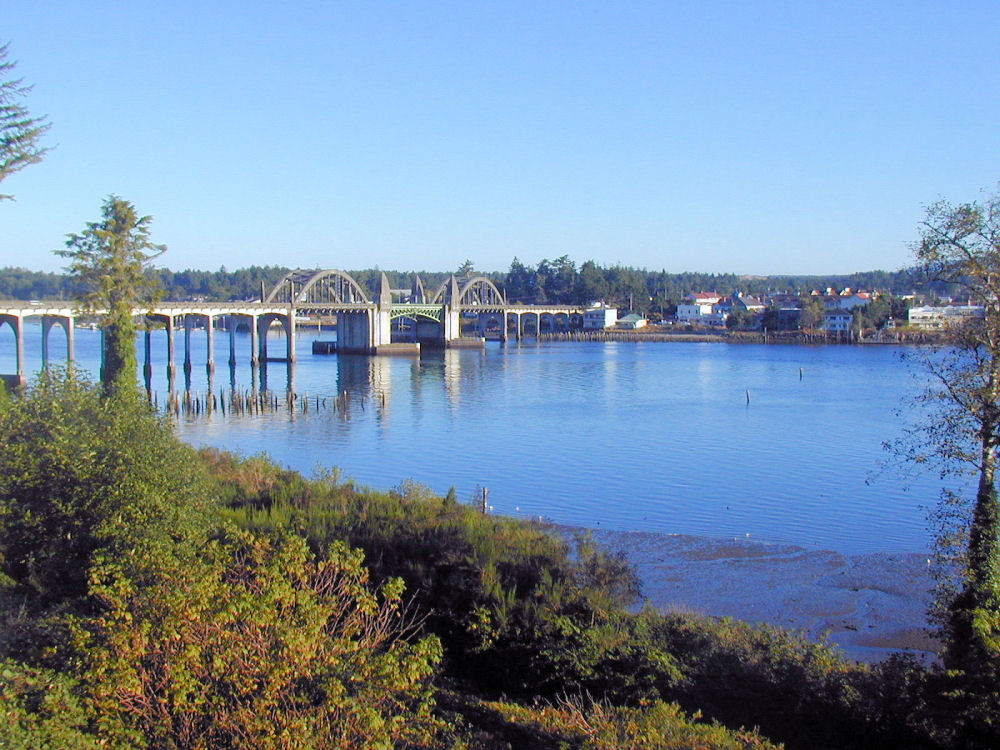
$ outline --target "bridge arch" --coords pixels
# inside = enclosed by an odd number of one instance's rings
[[[462,287],[460,293],[460,305],[465,306],[495,306],[505,304],[503,295],[494,283],[488,278],[480,276],[470,278]]]
[[[267,296],[263,302],[282,303],[325,303],[347,304],[370,303],[370,299],[355,279],[345,272],[337,269],[326,269],[318,270],[298,269],[288,273],[275,286]]]
[[[449,303],[455,306],[456,302],[455,297],[457,292],[457,304],[462,307],[501,306],[505,304],[504,296],[492,280],[484,276],[475,276],[462,281],[460,287],[458,280],[452,277],[438,288],[432,300],[436,304]]]

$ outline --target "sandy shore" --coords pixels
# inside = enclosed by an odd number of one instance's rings
[[[877,661],[894,651],[906,651],[931,658],[936,645],[926,632],[926,611],[931,598],[932,582],[925,555],[884,553],[850,556],[828,551],[812,551],[790,545],[765,544],[748,540],[730,541],[688,536],[593,530],[594,540],[625,553],[640,575],[643,596],[662,611],[682,610],[717,616],[727,616],[751,622],[765,622],[805,631],[814,639],[825,638],[855,660]]]

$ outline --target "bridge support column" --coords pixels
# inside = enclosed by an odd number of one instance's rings
[[[186,378],[190,378],[192,369],[191,352],[191,330],[193,326],[191,314],[184,314],[184,360],[183,369]]]
[[[258,362],[266,362],[268,358],[267,353],[267,331],[270,326],[271,318],[266,316],[259,316],[256,321],[256,335],[258,351]]]
[[[259,345],[259,359],[261,363],[273,360],[280,361],[295,362],[295,331],[294,314],[268,313],[258,317],[255,326]],[[286,356],[271,358],[268,354],[267,334],[274,321],[279,321],[286,336]]]
[[[49,364],[48,341],[51,328],[56,325],[62,326],[66,335],[67,347],[67,364],[70,365],[73,361],[74,351],[73,320],[71,316],[53,315],[42,315],[42,365],[43,369],[47,369]]]
[[[259,316],[255,315],[251,315],[250,325],[251,343],[251,365],[255,368],[260,364],[260,358],[259,354],[260,350],[259,333],[258,327],[259,323]]]
[[[75,322],[73,317],[69,316],[65,319],[65,329],[67,340],[67,365],[72,366],[75,360]]]
[[[337,352],[370,354],[374,352],[374,342],[372,332],[374,322],[371,308],[355,312],[338,312],[337,319]]]
[[[167,368],[168,384],[171,388],[176,376],[175,354],[174,335],[174,320],[172,315],[166,315],[165,323],[167,338]]]
[[[207,353],[206,368],[208,375],[211,376],[215,369],[214,360],[214,342],[213,315],[206,314]]]
[[[143,376],[145,385],[147,392],[151,390],[152,367],[151,360],[151,330],[147,324],[144,331],[144,353]]]
[[[16,373],[11,376],[3,376],[7,386],[19,387],[26,384],[26,379],[24,370],[25,366],[24,345],[23,318],[19,315],[5,314],[0,316],[0,327],[4,323],[9,323],[15,335],[16,361]]]
[[[236,326],[233,320],[234,316],[229,316],[228,328],[229,338],[229,364],[230,368],[234,368],[236,365],[236,349],[235,338]]]
[[[443,338],[446,345],[450,341],[461,338],[461,317],[460,310],[456,307],[446,304],[443,311],[442,318]]]

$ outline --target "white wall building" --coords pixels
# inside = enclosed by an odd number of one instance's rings
[[[590,308],[584,311],[583,318],[583,328],[586,330],[603,329],[615,326],[618,320],[618,311],[616,307],[612,307],[601,304]]]
[[[853,318],[853,314],[850,310],[844,309],[837,309],[833,310],[829,310],[824,314],[823,329],[827,331],[836,332],[844,332],[849,331]]]
[[[693,302],[695,303],[678,304],[676,316],[678,321],[684,323],[700,323],[703,316],[711,315],[713,311],[714,302],[710,303],[706,302]]]
[[[970,320],[982,320],[985,316],[984,307],[976,305],[950,305],[942,307],[923,306],[910,308],[908,312],[908,324],[913,327],[930,330],[940,329]]]
[[[629,329],[636,329],[644,327],[648,324],[648,321],[641,315],[633,313],[625,316],[618,321],[619,327]]]

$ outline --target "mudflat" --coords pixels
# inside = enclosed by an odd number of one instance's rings
[[[724,616],[752,622],[764,622],[803,631],[814,639],[824,639],[840,648],[848,657],[873,663],[896,651],[905,651],[932,660],[937,645],[927,631],[927,610],[931,600],[933,584],[926,555],[885,553],[845,555],[836,552],[809,550],[792,545],[763,543],[747,539],[723,540],[691,536],[603,530],[593,530],[594,541],[623,552],[635,567],[642,583],[642,596],[661,611],[688,611],[713,616]]]

